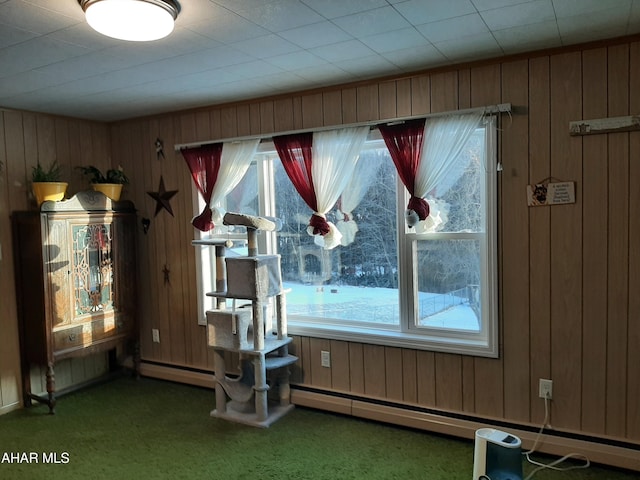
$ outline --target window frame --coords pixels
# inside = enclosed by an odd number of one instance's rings
[[[408,196],[406,189],[396,175],[396,230],[398,250],[398,277],[399,327],[372,323],[360,323],[356,326],[351,321],[342,324],[332,321],[322,324],[317,321],[289,315],[288,322],[288,333],[295,335],[411,349],[435,351],[494,358],[499,357],[498,332],[498,199],[498,184],[497,119],[495,115],[487,115],[485,123],[485,147],[486,231],[482,234],[471,234],[475,239],[482,235],[481,276],[486,287],[482,289],[482,326],[479,333],[450,329],[415,326],[417,299],[417,273],[412,266],[417,254],[417,241],[435,238],[470,238],[470,233],[416,233],[408,230],[404,218],[404,211]],[[214,248],[195,245],[198,292],[198,324],[206,326],[207,297],[206,292],[214,289]],[[260,215],[275,216],[274,175],[273,156],[270,160],[258,161],[258,188]],[[260,252],[273,253],[277,245],[276,232],[259,232]],[[195,215],[202,210],[202,200],[196,188],[192,185],[192,196]],[[207,233],[195,230],[195,241],[215,237]],[[497,105],[495,112],[510,111],[510,104]],[[266,150],[263,145],[257,154],[265,154]]]

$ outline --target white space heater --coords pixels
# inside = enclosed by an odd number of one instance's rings
[[[522,465],[521,440],[517,437],[502,431],[490,428],[483,428],[476,431],[475,439],[473,480],[522,480]]]

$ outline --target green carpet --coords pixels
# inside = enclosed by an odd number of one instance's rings
[[[271,479],[288,480],[397,479],[472,480],[473,446],[471,442],[298,407],[267,429],[245,426],[210,417],[209,413],[214,407],[214,393],[210,390],[151,379],[118,378],[114,381],[82,390],[59,398],[56,415],[49,415],[46,407],[41,405],[0,416],[0,458],[7,460],[12,454],[39,460],[31,463],[14,461],[0,463],[0,480],[149,479]],[[535,475],[534,479],[586,479],[627,480],[638,479],[637,474],[592,466],[589,470],[562,472],[544,471]],[[532,469],[525,465],[525,474]]]

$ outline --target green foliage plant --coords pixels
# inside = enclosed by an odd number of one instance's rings
[[[84,175],[89,176],[90,183],[95,184],[99,183],[122,184],[128,184],[129,180],[120,165],[117,169],[109,169],[103,174],[101,170],[94,166],[88,166],[86,167],[78,167]]]
[[[61,168],[55,159],[49,166],[48,168],[44,168],[39,161],[36,166],[32,167],[32,181],[37,183],[42,182],[60,182],[61,172]]]

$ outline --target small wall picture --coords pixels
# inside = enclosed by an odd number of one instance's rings
[[[527,200],[528,206],[542,206],[575,203],[575,182],[567,182],[545,183],[543,182],[531,185],[527,185]]]

